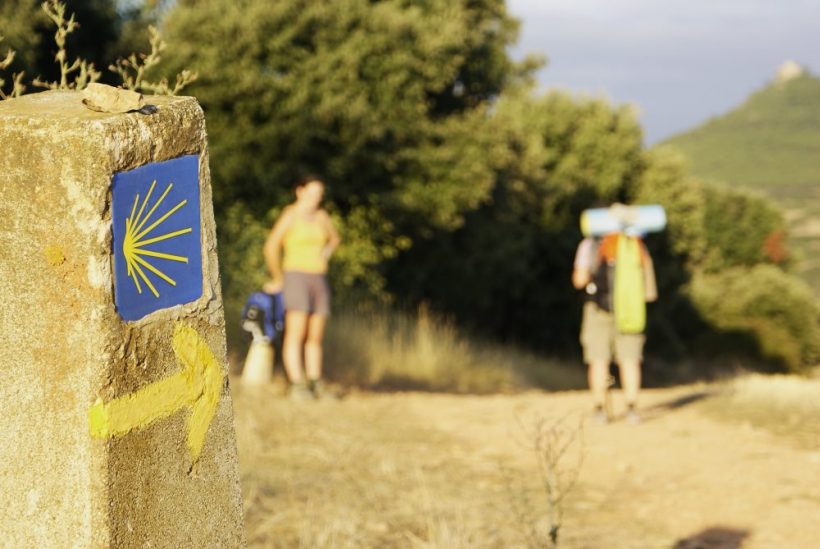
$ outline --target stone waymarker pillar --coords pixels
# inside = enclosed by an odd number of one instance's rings
[[[156,108],[124,114],[101,114],[84,108],[80,93],[52,91],[0,102],[0,411],[0,544],[15,547],[235,547],[244,545],[241,500],[230,394],[227,387],[223,309],[220,291],[204,116],[193,98],[147,98]]]

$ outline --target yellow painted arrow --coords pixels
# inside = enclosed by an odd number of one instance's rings
[[[188,406],[193,407],[188,422],[187,443],[194,463],[198,460],[208,428],[218,405],[224,376],[221,368],[207,345],[193,328],[176,323],[172,345],[176,358],[184,365],[181,372],[147,386],[129,395],[123,396],[106,403],[99,399],[89,410],[89,421],[91,436],[104,439],[125,435],[133,430],[145,428],[156,420],[170,416]]]

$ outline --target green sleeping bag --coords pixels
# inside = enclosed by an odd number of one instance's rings
[[[616,326],[620,333],[631,334],[636,334],[644,332],[646,321],[646,310],[641,245],[637,238],[624,235],[620,235],[617,242],[615,268],[614,293],[613,301]]]

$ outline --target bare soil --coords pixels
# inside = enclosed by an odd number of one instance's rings
[[[636,426],[619,417],[619,394],[614,397],[615,421],[604,426],[590,421],[589,396],[584,392],[532,393],[481,397],[413,393],[351,394],[338,401],[290,403],[277,388],[245,389],[234,379],[234,399],[248,539],[252,547],[517,547],[546,546],[548,528],[546,495],[532,447],[532,428],[540,421],[572,432],[582,423],[582,444],[573,444],[558,467],[565,473],[577,468],[577,450],[583,454],[578,483],[565,499],[559,547],[610,548],[812,548],[820,545],[820,448],[807,447],[741,422],[721,421],[703,405],[711,399],[708,387],[685,387],[644,391],[641,404],[644,421]]]

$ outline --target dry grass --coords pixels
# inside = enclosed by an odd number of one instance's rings
[[[420,402],[429,403],[459,397],[387,393],[360,393],[358,389],[404,390],[409,389],[456,393],[484,393],[517,392],[540,386],[554,389],[583,386],[583,367],[571,367],[518,350],[471,339],[459,332],[453,324],[421,309],[417,316],[385,311],[338,311],[331,320],[325,346],[325,370],[335,386],[344,386],[349,395],[345,400],[296,403],[284,399],[284,380],[280,375],[272,387],[243,387],[237,380],[233,385],[237,434],[248,540],[251,547],[531,547],[535,538],[547,542],[549,531],[546,500],[536,460],[525,443],[518,450],[523,458],[515,464],[495,453],[477,457],[473,440],[440,429],[409,409]],[[512,420],[509,427],[521,430]]]
[[[395,312],[366,310],[341,312],[334,317],[329,325],[326,346],[326,360],[328,376],[344,384],[367,388],[410,389],[464,393],[490,393],[507,392],[534,387],[555,390],[584,387],[584,371],[580,364],[573,366],[516,349],[468,337],[461,333],[451,321],[434,316],[422,307],[416,316]]]
[[[714,416],[755,427],[763,428],[776,434],[785,436],[806,448],[820,448],[820,398],[820,380],[790,375],[749,375],[737,378],[724,384],[715,397],[705,402],[705,409]]]

